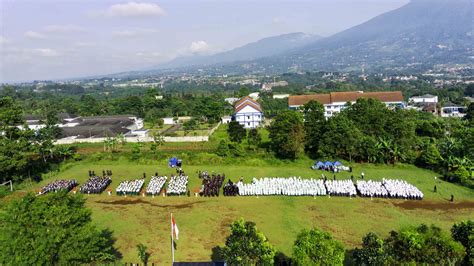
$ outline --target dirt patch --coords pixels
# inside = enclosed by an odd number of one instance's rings
[[[156,207],[163,208],[171,208],[180,209],[191,208],[196,204],[204,203],[206,201],[197,201],[188,203],[180,204],[157,204],[147,201],[140,199],[126,200],[128,199],[119,199],[121,200],[109,201],[97,201],[97,203],[106,205],[121,206],[140,204],[144,204]]]
[[[392,203],[397,207],[409,210],[419,209],[434,210],[444,210],[465,209],[474,209],[474,201],[470,201],[454,202],[456,203],[450,202],[433,202],[427,201],[421,200],[423,201],[406,201],[399,203]]]

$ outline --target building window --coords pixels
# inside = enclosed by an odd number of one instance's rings
[[[248,122],[247,125],[250,126],[250,122]]]
[[[250,119],[250,116],[247,116],[247,119]]]

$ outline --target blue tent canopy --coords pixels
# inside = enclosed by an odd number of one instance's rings
[[[319,160],[316,164],[315,162],[315,166],[318,168],[324,166],[324,163],[320,161]]]
[[[337,161],[336,162],[335,161],[333,165],[336,166],[342,166],[343,164],[341,162]]]
[[[178,162],[178,159],[175,157],[173,157],[169,160],[168,165],[171,167],[176,167]]]
[[[326,167],[333,166],[333,163],[329,161],[326,161],[324,164]]]

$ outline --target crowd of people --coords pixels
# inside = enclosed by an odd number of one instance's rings
[[[327,180],[326,179],[325,184],[327,190],[327,194],[331,195],[332,196],[348,196],[352,197],[357,195],[356,187],[355,187],[353,182],[350,180]]]
[[[146,189],[146,193],[149,195],[159,195],[164,186],[167,179],[167,176],[160,176],[154,175],[156,176],[152,176],[150,181]]]
[[[112,181],[111,177],[108,175],[102,176],[104,177],[94,176],[90,177],[84,184],[80,186],[79,190],[81,193],[92,194],[99,194],[103,192]]]
[[[225,175],[218,174],[214,174],[210,175],[206,172],[201,172],[200,174],[200,178],[202,178],[202,184],[199,195],[204,196],[219,196],[219,193],[224,181],[225,177]]]
[[[181,175],[177,175],[175,176],[171,176],[169,181],[168,183],[167,192],[166,190],[167,195],[181,195],[187,193],[188,176]]]
[[[223,188],[223,192],[224,196],[235,196],[239,195],[239,190],[238,186],[229,179],[227,183],[225,184]]]
[[[387,179],[383,178],[382,182],[388,193],[391,198],[415,199],[419,200],[423,199],[423,193],[416,187],[410,184],[404,180],[392,179]]]
[[[246,184],[240,181],[237,184],[239,195],[245,196],[256,195],[256,196],[263,195],[275,195],[298,196],[308,196],[326,195],[326,191],[323,180],[315,179],[301,179],[301,177],[279,178],[272,178],[267,177],[263,178],[253,178],[252,183]]]
[[[39,193],[40,195],[45,194],[51,192],[57,192],[62,190],[69,191],[73,189],[78,184],[76,180],[72,179],[73,180],[56,180],[52,182],[41,188],[40,192]]]
[[[386,188],[384,186],[382,182],[378,181],[374,181],[370,180],[366,181],[361,180],[357,180],[356,183],[357,190],[358,190],[360,195],[364,197],[388,197],[388,192]]]
[[[138,195],[143,186],[145,182],[145,179],[137,179],[133,180],[127,181],[122,181],[116,189],[116,193],[119,195]]]

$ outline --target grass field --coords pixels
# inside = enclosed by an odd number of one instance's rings
[[[176,221],[180,229],[180,237],[175,255],[177,261],[209,261],[214,247],[223,245],[226,237],[229,233],[229,224],[240,217],[256,222],[257,226],[277,249],[287,255],[291,255],[291,248],[297,234],[301,229],[315,226],[329,231],[349,249],[359,245],[363,236],[370,231],[386,236],[390,230],[397,230],[401,227],[424,223],[429,224],[433,223],[447,230],[456,222],[467,218],[474,219],[474,191],[464,187],[437,180],[438,193],[432,192],[436,173],[411,166],[400,165],[396,166],[354,165],[354,175],[358,176],[361,171],[365,172],[366,179],[402,178],[417,186],[425,193],[424,201],[412,201],[381,199],[324,197],[230,197],[198,198],[185,196],[177,197],[131,197],[100,195],[86,195],[88,207],[92,209],[94,222],[101,228],[110,228],[117,240],[116,246],[123,256],[122,262],[138,262],[135,245],[142,243],[149,247],[151,253],[150,262],[166,263],[170,262],[170,234],[169,213],[174,213]],[[149,182],[149,176],[156,171],[169,176],[174,170],[168,168],[164,160],[154,164],[138,164],[127,161],[74,162],[63,165],[60,171],[44,175],[44,181],[26,190],[36,190],[42,185],[59,178],[75,178],[82,184],[87,178],[88,170],[95,170],[97,174],[107,169],[113,170],[113,182],[110,188],[115,189],[120,180],[138,178],[146,171]],[[247,166],[253,164],[231,165],[185,165],[184,169],[190,177],[190,190],[197,189],[200,184],[196,171],[203,170],[225,173],[227,178],[235,180],[241,177],[249,181],[253,177],[276,176],[285,177],[297,175],[307,178],[313,177],[319,178],[323,172],[310,170],[311,160],[302,160],[291,163],[283,163],[279,165]],[[336,175],[338,179],[350,178],[349,172]],[[455,204],[447,201],[452,193],[455,197]]]

